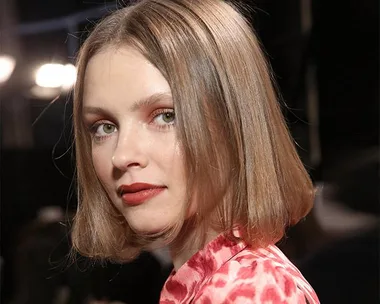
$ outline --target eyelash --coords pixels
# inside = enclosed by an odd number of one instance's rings
[[[163,109],[159,109],[153,112],[151,116],[151,122],[148,124],[153,124],[154,120],[161,115],[169,113],[174,115],[173,122],[169,123],[166,123],[162,125],[157,125],[157,128],[162,131],[168,130],[169,129],[173,127],[175,123],[175,113],[174,109],[164,108]]]
[[[149,125],[153,125],[154,124],[154,120],[161,115],[168,113],[170,113],[174,115],[174,121],[171,123],[166,123],[162,125],[156,125],[157,129],[161,131],[165,131],[170,129],[174,126],[175,120],[175,113],[174,109],[165,108],[167,109],[162,108],[164,109],[159,109],[154,111],[151,115],[151,119],[150,120]],[[115,124],[111,123],[107,120],[99,120],[93,124],[89,127],[89,131],[93,139],[98,142],[104,140],[113,134],[115,132],[113,132],[108,135],[102,136],[98,136],[96,135],[98,128],[102,125],[109,125],[113,126],[117,131],[117,127]]]
[[[108,121],[104,120],[100,120],[91,125],[89,129],[91,136],[96,142],[99,142],[104,140],[110,136],[112,135],[112,133],[108,135],[98,136],[96,135],[98,128],[102,125],[109,125],[114,126],[116,130],[117,130],[116,126]]]

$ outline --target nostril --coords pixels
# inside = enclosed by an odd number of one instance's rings
[[[112,156],[112,161],[113,167],[121,171],[126,171],[132,168],[145,168],[148,164],[148,159],[147,154],[136,147],[136,146],[132,147],[128,147],[120,147],[115,150]]]

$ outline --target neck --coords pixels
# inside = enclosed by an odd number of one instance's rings
[[[204,248],[204,246],[214,239],[219,233],[214,230],[210,229],[204,235],[200,235],[195,231],[189,232],[182,242],[182,244],[174,244],[170,247],[170,251],[175,271],[177,271],[184,264],[196,253],[200,250]]]

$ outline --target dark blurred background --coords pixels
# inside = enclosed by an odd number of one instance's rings
[[[313,179],[318,193],[314,210],[302,223],[291,229],[279,245],[297,265],[319,294],[322,303],[379,303],[379,149],[379,2],[375,0],[360,1],[348,0],[257,0],[244,2],[248,8],[246,14],[256,30],[270,61],[282,95],[283,110],[304,162]],[[84,265],[69,265],[65,259],[70,243],[67,233],[69,225],[66,220],[76,209],[71,117],[72,103],[70,91],[72,65],[79,47],[96,21],[123,4],[115,1],[97,0],[0,0],[0,33],[1,180],[1,303],[92,303],[96,300],[117,300],[129,303],[156,303],[160,288],[171,266],[157,253],[145,253],[134,263],[126,265],[95,265],[87,267],[88,261],[82,257],[79,261]],[[36,73],[39,67],[47,63],[61,64],[46,80],[53,81],[57,75],[67,74],[66,83],[36,83]]]

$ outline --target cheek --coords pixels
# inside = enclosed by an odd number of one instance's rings
[[[167,170],[172,176],[176,178],[179,183],[180,180],[181,184],[185,179],[185,175],[184,158],[183,151],[179,143],[174,143],[171,147],[166,149],[166,153],[163,154],[163,161],[166,165],[167,166]]]
[[[148,157],[161,167],[161,169],[167,172],[175,169],[182,160],[183,156],[182,151],[179,144],[176,139],[174,131],[173,132],[153,137],[146,141],[146,145],[144,147]]]
[[[179,144],[176,144],[173,150],[172,148],[170,158],[168,158],[166,162],[168,166],[166,169],[169,175],[169,179],[174,187],[176,195],[181,202],[187,201],[186,197],[187,193],[187,182],[188,180],[186,175],[185,164],[184,156],[182,148]]]
[[[108,164],[105,153],[100,149],[93,149],[92,152],[92,160],[95,171],[98,177],[101,181],[103,183],[107,183],[107,174],[109,170],[108,169]]]

